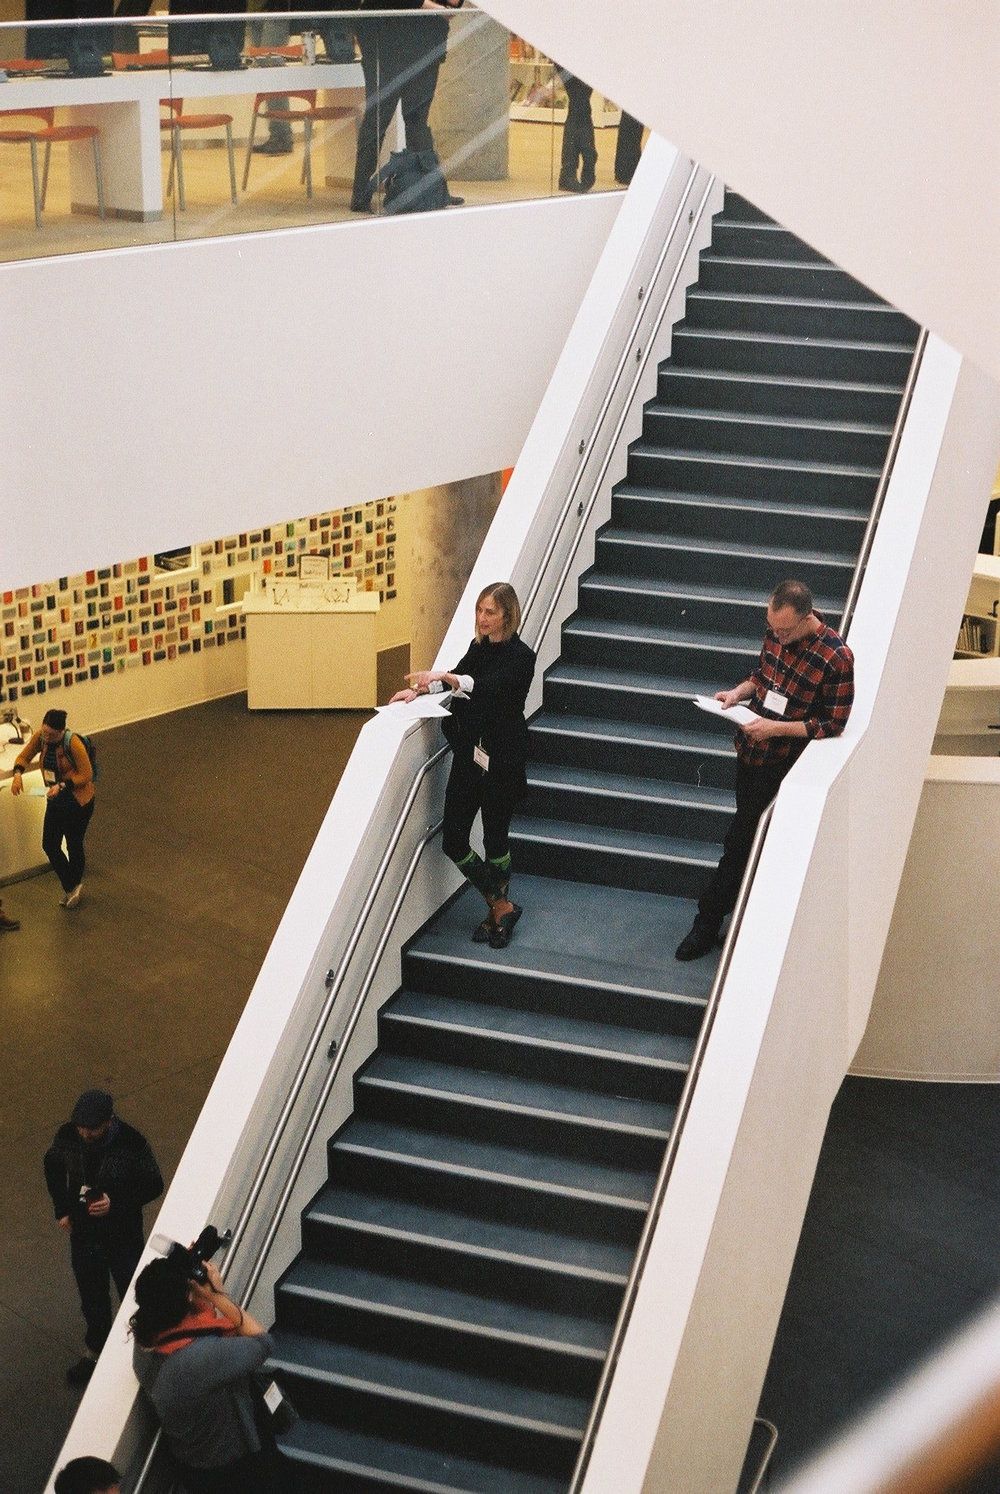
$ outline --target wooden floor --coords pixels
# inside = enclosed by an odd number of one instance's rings
[[[299,142],[291,156],[254,156],[248,188],[234,207],[230,199],[225,149],[185,146],[186,212],[178,211],[175,197],[166,197],[169,153],[162,151],[165,214],[160,222],[143,224],[71,213],[67,147],[53,146],[47,203],[40,230],[35,228],[29,159],[25,147],[0,146],[0,262],[54,255],[360,219],[349,210],[350,187],[322,185],[318,165],[323,156],[322,138],[318,130],[313,155],[317,169],[314,196],[310,202],[300,181],[303,154]],[[510,173],[505,181],[478,182],[452,181],[453,190],[471,205],[531,199],[553,195],[557,188],[562,129],[539,123],[513,122],[510,127]],[[598,155],[596,191],[616,189],[613,170],[617,131],[611,128],[596,131]],[[237,183],[242,179],[243,149],[236,147]]]
[[[0,1487],[4,1494],[35,1494],[42,1488],[80,1397],[64,1384],[64,1371],[82,1352],[82,1324],[65,1235],[55,1225],[42,1173],[42,1155],[79,1092],[91,1086],[107,1087],[124,1116],[150,1139],[167,1181],[171,1177],[366,714],[361,712],[247,713],[243,695],[234,697],[101,734],[98,806],[87,839],[88,866],[83,905],[73,914],[58,906],[59,886],[51,873],[3,888],[4,911],[21,919],[21,931],[0,935],[0,1021],[4,1050],[0,1113]]]

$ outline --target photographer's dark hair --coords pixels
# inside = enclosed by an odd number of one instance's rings
[[[57,1474],[54,1484],[55,1494],[103,1494],[119,1485],[121,1476],[113,1465],[105,1460],[94,1456],[82,1456],[72,1460]]]
[[[67,712],[63,709],[56,709],[54,708],[47,711],[43,717],[43,725],[56,730],[64,731],[66,727],[67,717]]]
[[[130,1319],[130,1328],[139,1345],[148,1346],[162,1333],[177,1325],[189,1311],[189,1278],[167,1259],[158,1259],[149,1263],[136,1279],[135,1290],[137,1309]]]

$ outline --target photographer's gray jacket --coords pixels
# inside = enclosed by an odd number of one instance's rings
[[[172,1451],[179,1461],[193,1468],[219,1468],[261,1448],[255,1423],[249,1378],[276,1348],[270,1334],[256,1336],[206,1335],[167,1355],[134,1344],[133,1363],[137,1378],[151,1400]]]

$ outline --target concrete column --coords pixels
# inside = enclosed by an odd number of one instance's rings
[[[449,26],[448,56],[442,68],[431,113],[431,125],[438,154],[451,181],[481,181],[506,180],[508,176],[509,94],[508,31],[480,13],[458,16]]]
[[[456,608],[501,497],[499,474],[495,473],[405,495],[400,504],[406,519],[400,526],[400,536],[407,535],[409,546],[408,582],[411,625],[411,657],[413,669],[430,668]],[[474,617],[468,617],[468,640],[474,635]]]

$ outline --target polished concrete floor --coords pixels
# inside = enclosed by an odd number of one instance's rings
[[[36,1494],[43,1486],[79,1399],[62,1377],[82,1348],[82,1325],[65,1239],[54,1223],[42,1173],[42,1154],[82,1088],[108,1087],[123,1117],[147,1135],[169,1181],[366,714],[361,712],[247,713],[243,696],[232,697],[101,734],[99,800],[88,838],[84,903],[75,913],[59,908],[57,882],[50,873],[3,888],[5,912],[22,919],[20,932],[0,934],[0,1014],[5,1052],[0,1100],[0,1487],[4,1494]]]

